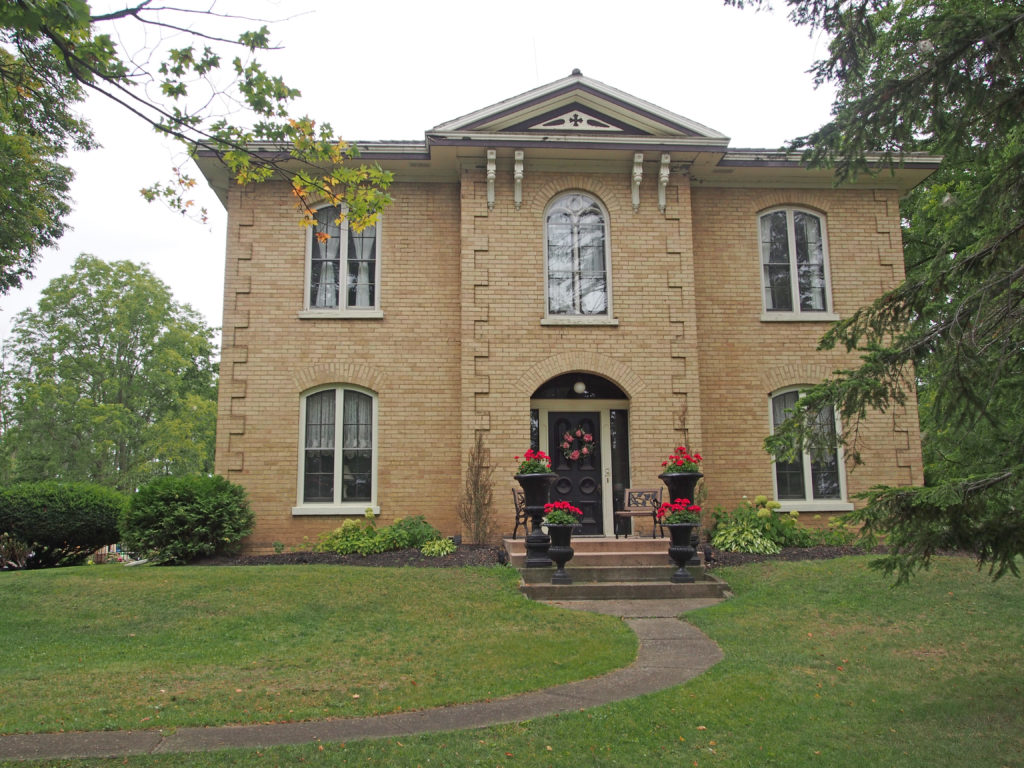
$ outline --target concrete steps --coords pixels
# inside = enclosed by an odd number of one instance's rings
[[[555,567],[525,568],[525,542],[521,539],[504,539],[510,562],[521,574],[520,590],[534,600],[623,600],[721,598],[728,592],[728,585],[705,570],[702,564],[686,567],[696,581],[688,584],[674,584],[668,580],[677,569],[668,556],[669,539],[629,538],[575,537],[571,540],[575,555],[566,565],[566,572],[574,582],[569,585],[555,585],[550,583]]]

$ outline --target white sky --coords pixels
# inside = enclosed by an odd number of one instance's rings
[[[216,8],[270,20],[273,40],[284,48],[261,57],[268,69],[303,91],[303,99],[291,112],[329,122],[345,139],[422,139],[426,129],[571,74],[572,69],[731,136],[731,147],[776,147],[828,120],[832,90],[814,90],[808,67],[827,53],[827,41],[796,28],[780,13],[758,13],[723,7],[721,0],[545,2],[535,0],[507,3],[386,0],[373,6],[308,0],[221,0]],[[55,277],[68,271],[77,254],[87,252],[108,260],[128,259],[145,263],[170,287],[176,300],[194,306],[215,328],[221,325],[226,214],[213,194],[204,188],[196,198],[211,211],[208,225],[195,223],[141,198],[138,189],[170,178],[170,169],[181,160],[180,150],[131,115],[92,100],[82,108],[103,148],[69,158],[76,174],[71,231],[39,261],[35,279],[0,300],[0,337],[8,337],[15,313],[35,306],[42,289]],[[91,4],[96,12],[120,5],[100,0]],[[238,22],[238,30],[259,25]]]

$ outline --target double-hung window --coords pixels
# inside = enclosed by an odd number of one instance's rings
[[[592,196],[579,192],[569,192],[556,197],[547,208],[545,223],[547,317],[609,319],[611,314],[607,216],[601,204]]]
[[[817,214],[804,210],[787,208],[774,210],[762,214],[759,219],[761,266],[763,294],[764,319],[835,320],[831,306],[827,240],[824,219]]]
[[[794,462],[775,461],[775,478],[776,498],[781,501],[805,502],[793,507],[810,509],[815,507],[840,509],[849,508],[849,504],[836,505],[835,500],[842,500],[845,496],[845,485],[838,450],[834,449],[826,452],[804,450]],[[771,399],[772,421],[773,430],[779,427],[791,413],[800,395],[799,390],[793,389],[774,394]],[[828,407],[817,414],[817,427],[823,434],[834,437],[836,433],[836,423],[833,409]]]
[[[380,317],[380,226],[378,221],[357,232],[343,216],[343,209],[337,206],[325,206],[315,211],[314,224],[308,229],[305,310],[312,316],[333,315],[352,317]]]
[[[304,395],[301,404],[300,473],[297,505],[293,514],[362,514],[367,507],[376,507],[376,453],[375,449],[376,397],[369,391],[347,386],[330,386]]]

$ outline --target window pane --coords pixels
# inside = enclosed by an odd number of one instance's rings
[[[607,301],[606,282],[603,277],[594,279],[585,278],[580,281],[581,290],[580,307],[581,313],[586,315],[603,314],[607,311]]]
[[[346,390],[344,394],[343,433],[342,501],[370,501],[372,496],[372,398],[366,394]]]
[[[778,492],[778,499],[783,500],[801,500],[805,499],[804,479],[802,462],[776,462],[776,477]]]
[[[306,449],[321,448],[333,449],[335,444],[335,390],[328,390],[310,395],[306,401],[306,421],[305,444]]]
[[[310,294],[310,306],[327,308],[338,306],[339,294],[341,226],[337,221],[340,214],[337,206],[318,209],[315,215],[315,223],[312,238]]]
[[[777,211],[762,216],[760,220],[761,236],[761,254],[762,260],[766,310],[783,311],[792,311],[791,280],[787,220],[786,211]]]
[[[305,455],[304,492],[303,501],[308,502],[334,502],[334,451],[328,451],[306,450]]]
[[[792,311],[792,302],[790,282],[790,271],[789,264],[783,265],[764,265],[765,303],[766,310],[779,311]]]
[[[349,307],[374,307],[375,303],[376,227],[372,225],[357,233],[349,227],[349,241],[347,287],[347,299]]]
[[[803,461],[792,462],[781,462],[777,461],[775,466],[777,491],[779,500],[791,500],[806,499],[804,479]],[[785,421],[800,395],[796,390],[775,396],[772,401],[773,427],[778,428]]]
[[[548,294],[548,314],[603,314],[607,312],[607,286],[604,215],[596,201],[589,196],[576,193],[561,196],[550,208],[546,223]]]
[[[548,291],[549,299],[549,314],[566,314],[571,313],[573,308],[572,297],[572,281],[571,277],[561,277],[552,273],[549,277]]]
[[[794,215],[794,222],[796,245],[796,253],[801,310],[810,311],[822,311],[826,309],[825,296],[824,254],[820,219],[815,215],[797,211]]]
[[[344,450],[343,455],[342,494],[342,501],[371,501],[372,459],[371,450]]]
[[[837,454],[834,450],[828,453],[811,453],[811,469],[813,497],[819,499],[840,498],[839,475],[839,466]],[[833,409],[829,408],[819,412],[817,420],[820,433],[835,438],[835,422]]]
[[[334,497],[335,395],[333,389],[313,394],[306,398],[305,442],[303,486],[304,490],[303,499],[307,502],[332,502]]]

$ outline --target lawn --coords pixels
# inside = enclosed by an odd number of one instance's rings
[[[100,761],[56,761],[49,765],[149,768],[153,766],[276,766],[302,764],[329,766],[728,766],[943,768],[954,766],[1023,768],[1024,757],[1024,588],[1012,577],[993,584],[965,558],[942,559],[906,587],[892,589],[888,580],[868,568],[868,556],[830,561],[749,565],[721,572],[737,593],[733,600],[686,617],[720,643],[726,659],[691,683],[637,699],[570,714],[478,730],[363,742]]]
[[[528,600],[517,592],[517,573],[511,568],[402,569],[326,566],[196,567],[150,567],[95,566],[0,574],[0,733],[156,728],[362,716],[498,697],[591,676],[628,664],[635,657],[636,638],[621,620],[603,616],[564,612]],[[559,665],[537,664],[537,658],[558,653]]]

